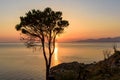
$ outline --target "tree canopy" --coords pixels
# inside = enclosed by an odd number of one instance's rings
[[[52,38],[56,37],[56,35],[61,33],[65,30],[63,29],[69,25],[68,21],[64,20],[62,20],[62,12],[58,11],[56,12],[54,11],[50,8],[45,8],[45,10],[43,11],[33,9],[33,10],[28,12],[27,14],[26,12],[26,16],[22,17],[24,16],[20,17],[20,24],[17,24],[16,26],[16,30],[18,30],[19,32],[19,30],[24,34],[29,35],[27,36],[32,36],[33,39],[37,38],[42,40],[43,38],[43,37],[47,39],[49,39],[51,35]]]

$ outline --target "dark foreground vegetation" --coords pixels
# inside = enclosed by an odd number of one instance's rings
[[[51,75],[54,76],[55,80],[120,80],[120,51],[117,51],[115,50],[113,55],[112,55],[107,58],[106,58],[102,61],[95,63],[87,64],[75,62],[67,63],[63,63],[51,68]]]

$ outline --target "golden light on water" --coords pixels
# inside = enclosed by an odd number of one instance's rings
[[[59,48],[55,47],[54,55],[54,59],[55,61],[58,60],[58,49]]]
[[[58,53],[58,47],[56,42],[56,46],[54,51],[53,62],[53,66],[57,65],[61,62],[59,62]]]

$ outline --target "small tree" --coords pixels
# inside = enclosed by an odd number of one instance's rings
[[[103,50],[104,60],[108,59],[111,55],[111,51],[107,50]]]
[[[62,33],[63,33],[65,27],[66,28],[69,24],[67,20],[62,20],[62,12],[58,11],[54,11],[50,8],[45,8],[44,11],[37,10],[33,9],[33,10],[28,12],[27,14],[26,12],[26,16],[22,17],[20,17],[20,23],[16,25],[16,29],[17,31],[21,31],[24,36],[22,38],[23,40],[27,40],[27,43],[31,44],[32,43],[36,42],[40,42],[42,46],[42,49],[45,61],[46,69],[46,80],[49,80],[49,76],[50,72],[51,62],[52,56],[54,52],[56,39],[56,36]],[[46,48],[48,49],[48,53],[47,54]]]

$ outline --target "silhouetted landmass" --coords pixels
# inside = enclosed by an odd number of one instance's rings
[[[96,39],[92,39],[80,40],[74,42],[120,42],[120,37],[115,37],[113,38],[109,37],[107,38],[102,38]]]
[[[63,63],[51,68],[51,75],[53,75],[56,79],[57,80],[120,80],[120,51],[116,51],[115,53],[108,58],[102,61],[95,63],[96,62],[89,64],[87,64],[75,62],[67,63]]]

